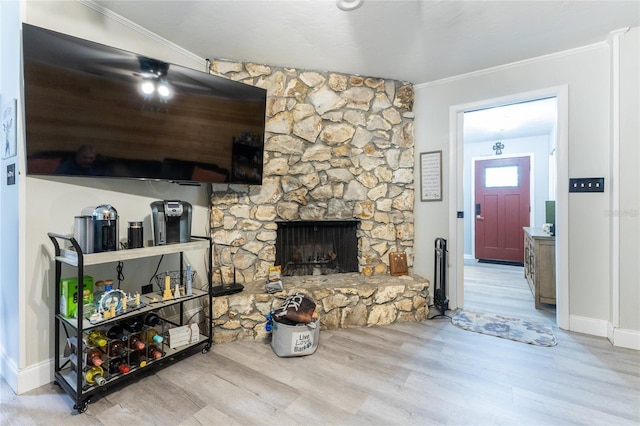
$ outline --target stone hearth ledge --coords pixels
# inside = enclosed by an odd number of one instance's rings
[[[222,343],[245,339],[266,340],[269,336],[265,329],[266,315],[273,309],[279,307],[287,296],[298,292],[303,293],[315,300],[322,331],[343,328],[382,326],[398,322],[421,321],[427,319],[428,309],[427,301],[429,281],[417,275],[393,276],[388,275],[366,276],[359,273],[344,273],[328,275],[284,277],[283,282],[284,291],[272,294],[266,293],[264,281],[254,281],[246,284],[243,292],[232,295],[213,298],[213,343]]]

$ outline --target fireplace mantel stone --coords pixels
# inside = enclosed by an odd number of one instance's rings
[[[427,319],[428,309],[428,293],[429,281],[417,275],[395,276],[384,275],[374,276],[366,276],[359,273],[345,273],[328,275],[287,277],[283,278],[284,291],[273,294],[265,293],[265,281],[255,281],[245,284],[244,292],[213,298],[213,311],[214,343],[221,343],[244,339],[266,340],[270,336],[265,329],[266,317],[271,310],[279,307],[287,296],[299,292],[305,294],[315,300],[322,331],[331,329],[382,326],[397,322],[420,321]]]

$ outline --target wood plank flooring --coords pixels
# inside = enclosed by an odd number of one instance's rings
[[[500,314],[522,318],[527,318],[556,325],[556,312],[555,305],[542,304],[541,309],[536,310],[533,295],[524,276],[523,267],[481,263],[467,260],[464,266],[464,278],[465,282],[464,299],[464,306],[465,310]]]
[[[556,347],[539,347],[461,330],[444,318],[415,323],[406,323],[383,327],[322,331],[318,351],[309,357],[278,358],[267,343],[244,341],[215,345],[207,355],[196,354],[124,388],[91,402],[85,414],[76,414],[71,399],[54,385],[49,384],[17,397],[3,381],[0,387],[0,425],[147,425],[467,425],[540,425],[577,424],[600,425],[636,425],[640,423],[640,352],[613,347],[606,339],[565,332],[554,327],[559,343]],[[465,308],[488,312],[519,315],[555,324],[552,306],[536,313],[531,294],[517,289],[517,270],[478,266],[465,269]]]

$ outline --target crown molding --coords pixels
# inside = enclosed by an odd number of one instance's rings
[[[496,72],[515,68],[523,66],[565,57],[582,53],[602,48],[608,46],[607,40],[601,42],[595,43],[568,50],[553,53],[510,63],[493,67],[471,72],[428,82],[414,85],[415,88],[424,88],[446,84],[466,79],[490,74]]]
[[[91,0],[75,0],[80,4],[93,10],[116,22],[117,22],[154,41],[192,60],[202,62],[203,68],[206,63],[206,59],[196,55],[195,54],[164,38],[131,21],[116,13],[95,3]]]

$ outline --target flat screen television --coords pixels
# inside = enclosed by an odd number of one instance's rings
[[[231,183],[262,184],[266,90],[199,71],[23,23],[23,60],[27,174],[33,176],[80,176],[161,180],[182,183]]]

